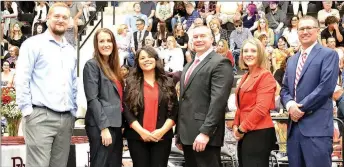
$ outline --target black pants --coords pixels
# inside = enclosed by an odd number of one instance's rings
[[[205,150],[202,152],[197,152],[193,150],[192,145],[183,145],[184,156],[185,160],[186,167],[220,167],[221,165],[221,157],[220,155],[221,147],[210,146],[206,146]]]
[[[279,148],[276,144],[276,136],[275,129],[273,128],[269,128],[265,129],[257,130],[246,133],[242,139],[238,142],[238,151],[239,167],[268,167],[269,165],[269,157],[272,150],[276,150]]]
[[[109,128],[110,133],[112,137],[112,144],[108,146],[107,147],[102,144],[102,140],[100,135],[101,133],[100,129],[96,126],[87,126],[85,127],[87,135],[89,139],[90,147],[90,167],[121,167],[122,165],[122,158],[123,142],[121,129],[120,127],[116,128]]]
[[[130,155],[132,159],[133,163],[133,167],[167,167],[169,155],[170,155],[171,149],[172,139],[168,139],[160,141],[156,143],[152,142],[146,142],[139,140],[128,139],[128,144]]]

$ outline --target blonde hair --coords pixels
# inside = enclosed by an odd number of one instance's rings
[[[49,9],[48,14],[49,17],[52,13],[53,11],[56,7],[63,7],[67,9],[68,9],[69,13],[70,12],[69,7],[63,2],[58,2],[54,3]]]
[[[129,28],[128,27],[126,24],[122,24],[118,27],[117,32],[117,34],[120,35],[123,33],[125,28]]]
[[[209,26],[211,24],[216,24],[219,29],[221,29],[221,25],[219,19],[215,18],[213,19],[209,22]]]
[[[177,42],[174,36],[168,36],[166,40],[171,39],[173,40],[173,47],[176,48],[177,46]]]
[[[257,27],[258,32],[261,32],[260,21],[263,20],[265,21],[265,31],[268,32],[269,27],[268,20],[265,18],[260,18],[258,21],[258,29]]]
[[[258,39],[254,38],[250,38],[250,39],[245,40],[240,51],[239,63],[239,67],[244,70],[248,69],[248,67],[245,63],[243,59],[243,50],[246,44],[250,43],[251,44],[257,47],[257,61],[258,67],[266,69],[268,69],[267,58],[268,58],[265,54],[265,50],[263,44]]]
[[[20,39],[23,35],[21,30],[21,26],[20,26],[19,22],[15,22],[15,23],[11,25],[10,34],[10,38],[13,39],[14,39],[14,26],[17,25],[19,26],[18,34]]]

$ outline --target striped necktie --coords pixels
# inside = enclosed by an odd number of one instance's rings
[[[301,55],[301,59],[299,59],[300,63],[299,61],[296,71],[296,75],[294,84],[294,88],[295,94],[294,98],[296,101],[296,90],[298,82],[299,82],[302,70],[307,58],[307,53],[305,52]]]

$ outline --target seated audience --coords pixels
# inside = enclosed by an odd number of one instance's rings
[[[215,18],[211,20],[209,24],[210,30],[211,28],[212,34],[214,39],[213,46],[216,46],[221,39],[228,41],[229,41],[229,36],[226,30],[224,29],[222,29],[219,19]]]
[[[339,47],[343,47],[344,45],[343,39],[344,33],[344,29],[341,27],[339,27],[338,20],[335,16],[328,16],[325,20],[325,24],[327,27],[321,31],[321,38],[322,44],[323,46],[327,46],[327,39],[330,37],[334,37],[336,41],[336,46]]]
[[[177,48],[177,43],[174,37],[173,36],[169,36],[167,39],[167,49],[160,53],[163,55],[165,64],[164,66],[164,70],[168,72],[174,72],[183,71],[184,59],[184,55],[181,48]]]
[[[161,23],[165,23],[166,26],[168,31],[172,33],[171,20],[173,16],[174,2],[170,1],[160,1],[158,2],[157,2],[155,15],[159,22]]]
[[[298,22],[299,20],[297,16],[295,14],[290,20],[288,27],[284,29],[282,36],[286,38],[291,47],[296,47],[297,51],[300,46],[300,40],[299,42],[297,27],[298,29]]]
[[[127,16],[125,20],[125,24],[127,24],[129,29],[131,33],[138,31],[137,26],[136,24],[137,20],[142,19],[144,24],[144,30],[147,30],[148,24],[148,19],[146,15],[141,13],[141,8],[140,3],[136,2],[133,6],[134,10],[135,13]]]
[[[186,7],[187,16],[183,23],[184,28],[187,32],[188,31],[195,19],[200,18],[201,18],[201,17],[198,11],[197,11],[192,3],[188,3],[184,6]],[[203,23],[203,20],[202,21]]]
[[[33,21],[32,28],[32,35],[34,34],[35,30],[35,29],[38,25],[35,24],[39,24],[43,26],[44,30],[47,28],[46,24],[47,18],[47,14],[49,10],[49,6],[43,1],[39,1],[41,2],[36,2],[35,11],[36,14]]]
[[[18,59],[19,53],[19,47],[15,46],[11,46],[9,49],[9,54],[8,58],[6,55],[4,58],[4,60],[8,62],[10,66],[10,68],[15,68],[17,59]]]
[[[277,45],[277,40],[282,34],[285,21],[286,17],[286,12],[284,12],[278,8],[278,2],[276,1],[271,1],[269,5],[270,9],[270,11],[265,15],[267,20],[268,20],[269,24],[269,28],[271,28],[274,32],[275,35],[274,40],[274,45]]]
[[[124,63],[124,60],[128,58],[130,55],[131,37],[128,27],[126,24],[122,24],[118,27],[117,31],[116,42],[118,50],[118,52],[120,60],[120,63],[121,67]]]
[[[183,23],[187,15],[185,4],[187,3],[186,1],[182,2],[184,1],[175,1],[174,4],[173,15],[174,15],[171,21],[172,28],[175,28],[175,25],[178,23],[176,22]]]
[[[243,20],[238,20],[234,21],[235,30],[232,31],[230,37],[230,50],[232,51],[235,61],[236,65],[234,67],[235,73],[236,75],[236,66],[239,66],[238,65],[240,53],[240,49],[241,49],[243,43],[246,39],[253,38],[253,37],[249,29],[245,28],[243,28],[242,21]]]
[[[12,87],[14,75],[15,74],[11,72],[10,66],[9,62],[5,61],[3,64],[1,75],[1,86],[4,87]]]
[[[182,23],[178,22],[175,26],[174,28],[173,35],[175,38],[179,46],[183,51],[184,55],[186,51],[188,46],[189,37],[188,35],[183,28]]]
[[[318,14],[317,18],[320,24],[320,30],[322,30],[326,28],[325,21],[328,16],[335,16],[339,21],[340,17],[339,12],[337,9],[332,9],[332,1],[324,1],[322,2],[323,6],[324,9],[320,10],[318,13]]]
[[[4,30],[7,30],[4,33],[5,37],[7,37],[9,35],[11,27],[11,25],[16,24],[14,23],[18,22],[18,2],[10,1],[4,1],[4,9],[5,9],[3,13],[2,14],[1,18],[3,19],[5,24],[4,25]]]
[[[220,1],[222,2],[218,2],[216,8],[216,12],[215,17],[220,19],[221,20],[221,24],[225,24],[229,22],[232,23],[234,23],[235,20],[241,17],[241,14],[243,10],[243,6],[242,2],[224,2]]]
[[[268,42],[269,46],[273,46],[274,44],[274,33],[272,29],[270,27],[269,29],[269,24],[266,18],[260,18],[258,21],[258,27],[256,31],[254,33],[254,37],[257,38],[262,34],[266,34],[266,35],[268,38],[269,44]]]
[[[213,18],[215,14],[217,1],[199,1],[196,8],[197,8],[198,11],[201,16],[201,18],[206,22],[207,26],[209,23]]]
[[[227,41],[223,39],[221,39],[217,44],[216,49],[216,53],[217,53],[229,59],[233,67],[234,67],[235,64],[233,56],[231,51],[228,46],[229,46]]]
[[[260,17],[258,14],[257,8],[255,4],[251,3],[247,5],[246,12],[247,14],[243,16],[243,26],[246,28],[250,29],[250,31],[252,31],[256,29],[257,27],[257,25],[254,25],[256,22]]]
[[[155,28],[157,23],[157,19],[155,17],[156,7],[156,3],[152,1],[141,1],[140,4],[141,9],[141,13],[147,16],[148,22],[147,31],[151,31],[156,32],[156,28]]]
[[[11,26],[10,33],[7,39],[7,42],[11,45],[12,45],[16,46],[20,48],[20,47],[22,44],[26,39],[26,38],[23,34],[21,30],[21,28],[18,22],[17,22]]]
[[[293,48],[290,48],[290,46],[287,41],[285,37],[281,36],[278,40],[277,48],[273,50],[272,57],[274,57],[276,62],[276,66],[273,67],[273,71],[275,71],[280,68],[281,68],[282,61],[286,58],[291,56],[294,55]]]
[[[339,58],[339,68],[342,69],[344,65],[344,54],[342,49],[336,48],[336,41],[334,37],[329,37],[327,40],[327,47],[328,47],[335,50],[338,54]]]

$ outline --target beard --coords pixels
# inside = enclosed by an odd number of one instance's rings
[[[51,31],[56,35],[60,36],[64,35],[64,34],[66,30],[65,29],[63,30],[59,30],[55,28],[51,28]]]

